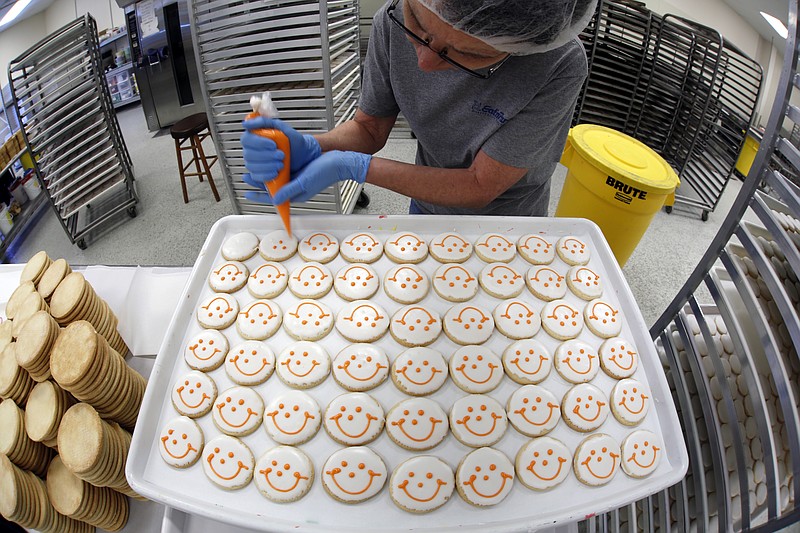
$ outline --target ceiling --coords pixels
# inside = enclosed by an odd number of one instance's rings
[[[0,27],[0,32],[12,26],[20,21],[44,10],[52,4],[56,0],[32,0],[31,2],[23,11],[12,23],[2,27]],[[16,1],[17,0],[0,0],[0,20]]]
[[[761,36],[770,41],[774,39],[776,43],[783,40],[778,35],[760,14],[760,10],[774,16],[780,20],[787,21],[789,0],[722,0],[730,6],[755,28]]]

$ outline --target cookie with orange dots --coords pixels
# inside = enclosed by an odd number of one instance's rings
[[[383,243],[373,233],[360,231],[352,234],[342,240],[340,246],[340,255],[347,261],[351,263],[374,263],[383,255],[384,247]]]
[[[288,259],[295,255],[298,247],[298,241],[294,236],[290,236],[285,230],[281,229],[269,233],[261,239],[259,246],[259,254],[266,260],[280,262]]]
[[[609,435],[599,433],[589,436],[578,445],[573,458],[573,470],[578,480],[583,483],[590,486],[601,486],[607,484],[613,479],[620,467],[621,461],[621,452],[619,444]]]
[[[325,264],[333,260],[338,255],[339,249],[339,241],[332,235],[325,232],[316,232],[302,238],[299,242],[298,247],[298,253],[305,261]]]
[[[563,396],[561,404],[562,418],[569,427],[580,432],[589,433],[601,427],[608,417],[610,411],[608,397],[597,387],[587,383],[583,383],[574,386]]]
[[[641,478],[649,476],[657,469],[664,451],[659,437],[650,431],[642,430],[638,430],[633,432],[624,439],[621,446],[621,465],[626,474],[635,478]]]
[[[517,249],[520,256],[533,265],[544,265],[552,263],[555,257],[555,246],[547,239],[541,235],[535,234],[527,234],[520,237],[517,243]]]
[[[264,402],[260,395],[252,388],[240,386],[234,386],[220,393],[212,411],[212,420],[219,430],[228,435],[235,436],[245,436],[251,434],[258,428],[262,421],[264,413]]]
[[[390,375],[397,388],[407,394],[415,396],[424,396],[437,391],[447,380],[449,372],[448,366],[442,354],[435,350],[425,347],[415,347],[406,350],[396,357],[392,365]]]
[[[289,276],[288,285],[290,291],[299,298],[312,299],[316,299],[321,298],[329,292],[333,285],[333,276],[326,266],[318,262],[306,262],[297,267]]]
[[[568,340],[576,338],[582,330],[584,325],[584,318],[579,308],[565,300],[554,300],[547,303],[541,311],[541,320],[542,326],[549,335],[554,338],[560,340]]]
[[[549,350],[540,342],[534,339],[523,339],[509,345],[503,352],[502,361],[507,375],[515,382],[523,385],[541,383],[549,374],[553,365],[553,357]]]
[[[443,328],[447,336],[454,342],[461,345],[473,345],[485,343],[491,336],[495,328],[493,316],[482,309],[469,303],[455,304],[445,314],[443,321]]]
[[[556,427],[560,419],[560,406],[556,397],[544,387],[536,385],[526,385],[519,388],[510,396],[506,406],[508,420],[517,431],[529,437],[537,437],[547,434]]]
[[[615,379],[622,379],[630,377],[637,371],[639,357],[634,344],[620,337],[613,337],[603,342],[599,349],[599,354],[601,367],[606,374]]]
[[[437,269],[433,276],[433,286],[436,293],[445,300],[453,302],[464,302],[470,300],[477,294],[479,287],[479,282],[477,278],[468,268],[463,265],[457,264],[444,264]]]
[[[428,255],[428,245],[418,234],[407,231],[396,233],[387,238],[384,247],[384,252],[389,259],[396,263],[401,264],[407,263],[416,264],[422,262]]]
[[[314,341],[320,340],[332,330],[334,322],[332,311],[321,301],[310,299],[303,299],[288,308],[284,316],[283,325],[286,332],[293,338],[297,340]]]
[[[488,395],[478,394],[472,394],[459,399],[452,404],[449,414],[450,430],[456,439],[463,444],[476,448],[493,445],[501,440],[508,426],[508,419],[504,408],[498,401]]]
[[[380,280],[377,274],[373,268],[366,264],[349,264],[339,270],[334,277],[334,290],[340,297],[347,301],[364,300],[371,298],[377,291],[380,285]]]
[[[298,448],[291,446],[277,446],[264,453],[255,464],[254,482],[260,493],[269,500],[279,503],[295,502],[303,498],[311,488],[314,478],[314,469],[313,464],[309,457]]]
[[[572,454],[563,442],[551,437],[540,437],[529,441],[519,449],[515,459],[517,477],[521,483],[532,490],[541,491],[546,491],[560,484],[568,477],[571,470]]]
[[[392,317],[390,323],[390,333],[397,342],[406,347],[427,346],[434,342],[440,335],[442,328],[440,315],[434,310],[420,305],[408,305],[398,310]]]
[[[585,266],[572,266],[566,274],[566,279],[567,285],[573,294],[584,300],[589,301],[600,297],[603,293],[603,286],[600,274],[594,270]]]
[[[395,301],[402,304],[410,304],[419,302],[427,295],[430,285],[427,275],[422,268],[412,264],[402,264],[389,269],[386,274],[383,281],[384,290],[389,297]]]
[[[198,424],[193,420],[185,416],[180,416],[169,421],[162,429],[159,440],[159,451],[163,460],[169,465],[176,468],[187,468],[193,465],[198,460],[204,444],[204,434]]]
[[[610,396],[610,400],[612,413],[617,420],[621,423],[628,426],[634,426],[640,424],[646,416],[650,405],[650,394],[640,381],[628,378],[618,381],[612,390]]]
[[[455,479],[453,471],[450,466],[440,459],[433,456],[417,456],[408,459],[396,467],[391,476],[389,485],[391,498],[398,507],[408,512],[419,514],[430,512],[443,506],[450,498],[455,487]]]
[[[171,391],[171,398],[174,408],[181,414],[194,419],[205,415],[210,411],[217,397],[217,387],[215,382],[209,375],[196,371],[192,371],[178,378]]]
[[[388,331],[390,320],[386,311],[379,305],[369,300],[356,300],[342,306],[336,316],[335,327],[344,338],[352,342],[370,342],[377,341]]]
[[[456,485],[459,493],[465,502],[478,507],[493,506],[502,502],[512,490],[515,477],[514,465],[503,452],[490,447],[484,447],[473,451],[462,459],[456,470]]]
[[[506,263],[510,263],[516,255],[516,245],[505,236],[498,233],[488,233],[479,237],[474,244],[474,249],[476,254],[482,260],[487,263],[501,262]]]
[[[237,299],[232,295],[224,293],[215,293],[201,302],[196,311],[197,321],[205,328],[221,330],[226,328],[236,321],[239,311],[239,305]]]
[[[369,394],[357,392],[343,394],[333,399],[326,408],[323,417],[323,424],[326,431],[333,440],[345,446],[354,446],[366,444],[376,439],[382,433],[385,422],[385,416],[382,406]]]
[[[295,446],[309,441],[317,434],[322,422],[321,410],[316,401],[309,395],[303,391],[291,390],[273,396],[265,408],[264,419],[264,427],[271,438],[277,443]]]
[[[448,417],[438,403],[428,398],[410,398],[401,401],[391,408],[386,416],[386,431],[391,440],[401,447],[409,450],[420,451],[432,449],[445,439],[448,433]]]
[[[251,295],[260,299],[270,299],[279,295],[284,291],[288,284],[288,272],[286,268],[279,263],[273,262],[266,262],[253,270],[248,277],[247,288]]]
[[[511,266],[503,262],[496,262],[488,264],[484,267],[479,275],[479,283],[487,293],[497,298],[504,299],[513,298],[519,296],[526,284],[525,278]]]
[[[299,341],[288,346],[278,354],[276,364],[276,373],[281,381],[292,388],[303,389],[312,388],[323,382],[329,375],[331,366],[330,357],[326,350],[319,344],[308,341]]]
[[[434,237],[429,244],[429,252],[432,257],[441,263],[464,263],[472,254],[473,248],[472,244],[461,235],[455,232],[445,232]]]
[[[567,381],[574,384],[582,383],[586,383],[594,379],[600,368],[597,352],[589,344],[574,338],[573,340],[566,341],[559,345],[555,352],[554,361],[555,367],[559,375]]]
[[[484,346],[470,345],[461,347],[451,355],[449,366],[451,379],[458,387],[468,393],[477,394],[489,392],[495,389],[503,380],[504,372],[501,359],[489,348]]]
[[[203,449],[203,469],[208,479],[218,486],[226,490],[235,490],[246,486],[252,480],[255,463],[254,457],[249,447],[243,442],[237,438],[226,435],[221,435],[208,441]]]
[[[591,252],[587,244],[580,239],[574,236],[564,236],[557,241],[556,246],[556,252],[561,259],[566,263],[570,265],[584,265],[588,263],[591,256]]]
[[[373,497],[380,492],[387,481],[387,469],[384,462],[380,456],[369,448],[364,446],[352,446],[334,452],[324,463],[321,474],[323,488],[333,498],[338,501],[349,504],[360,503]]]
[[[378,386],[385,381],[389,373],[389,362],[386,353],[378,346],[367,343],[356,343],[347,346],[338,353],[332,362],[332,374],[337,383],[344,389],[355,392],[360,392],[370,390]]]
[[[253,340],[264,340],[270,337],[280,328],[283,318],[283,312],[275,301],[263,299],[265,300],[255,300],[242,307],[236,319],[236,329],[243,338]]]
[[[249,340],[232,347],[225,361],[225,371],[234,383],[247,386],[254,386],[265,382],[273,373],[275,366],[275,355],[266,343]]]
[[[249,273],[248,269],[243,263],[236,261],[226,261],[226,262],[218,264],[213,267],[209,276],[209,285],[214,292],[233,293],[244,287],[248,280]]]
[[[229,343],[224,334],[217,330],[209,329],[205,329],[191,337],[184,350],[184,359],[189,367],[199,371],[206,372],[214,370],[222,365],[229,350]]]
[[[602,299],[595,299],[586,304],[583,315],[587,327],[596,335],[602,338],[611,338],[619,335],[622,328],[622,314],[619,308],[607,301]]]
[[[521,299],[510,299],[498,304],[493,311],[493,316],[496,328],[507,337],[516,340],[530,338],[534,336],[540,330],[541,322],[540,316],[529,302]]]

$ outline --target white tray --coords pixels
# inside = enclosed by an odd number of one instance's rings
[[[199,462],[187,470],[173,469],[163,462],[157,448],[158,435],[165,422],[178,415],[171,403],[169,391],[177,378],[190,370],[181,356],[188,337],[201,329],[195,318],[196,305],[211,292],[206,280],[212,267],[222,260],[220,250],[227,237],[245,230],[261,236],[280,227],[278,217],[254,216],[229,216],[218,221],[212,228],[196,262],[160,350],[144,398],[126,467],[128,482],[140,494],[180,510],[248,528],[275,531],[487,531],[517,531],[572,521],[623,506],[679,482],[686,473],[688,458],[674,404],[654,346],[632,294],[598,227],[587,220],[510,217],[368,216],[307,215],[293,217],[293,230],[299,239],[312,231],[328,231],[340,240],[356,231],[371,231],[383,241],[396,231],[414,231],[427,241],[443,231],[456,231],[473,242],[484,233],[499,232],[514,242],[523,234],[538,232],[552,242],[565,235],[574,235],[590,245],[592,255],[589,265],[604,279],[604,299],[619,307],[623,316],[622,336],[634,342],[642,360],[634,377],[646,384],[652,393],[653,406],[639,428],[652,430],[663,439],[665,455],[656,471],[646,479],[634,480],[620,471],[607,486],[594,488],[581,484],[572,473],[561,485],[547,492],[533,492],[515,480],[513,490],[503,502],[491,508],[477,508],[465,502],[454,492],[450,502],[430,514],[417,515],[401,511],[390,499],[388,485],[375,498],[357,505],[342,504],[329,497],[321,485],[319,472],[328,456],[339,447],[323,430],[301,448],[312,458],[317,476],[310,492],[303,499],[289,504],[276,504],[263,497],[252,482],[242,489],[230,492],[217,488],[205,475]],[[384,458],[389,471],[414,454],[395,445],[385,433],[369,446]],[[442,444],[425,453],[435,455],[454,467],[470,449],[449,435]],[[369,393],[381,403],[385,411],[405,397],[389,380]],[[324,409],[329,400],[344,392],[330,376],[324,383],[308,391]],[[510,426],[497,446],[512,460],[526,438]],[[262,428],[243,439],[257,458],[274,445]],[[572,430],[562,421],[549,435],[563,441],[573,452],[585,435]],[[453,401],[465,395],[450,380],[431,397],[447,410]],[[553,370],[542,384],[560,399],[570,386]],[[332,358],[349,343],[334,330],[321,341]],[[630,431],[610,416],[599,430],[621,441]],[[268,402],[270,395],[288,389],[275,375],[256,388]],[[490,394],[504,405],[507,399],[519,385],[507,378]],[[422,303],[443,315],[451,305],[431,290]],[[293,341],[282,329],[266,341],[276,354]],[[378,342],[392,361],[403,349],[388,333]],[[490,312],[500,302],[480,289],[472,302]],[[458,346],[442,334],[431,347],[449,357]],[[511,341],[496,331],[487,343],[499,356]],[[374,299],[391,315],[402,305],[390,300],[380,288]],[[219,434],[208,414],[198,420],[208,440]],[[615,382],[601,371],[592,382],[608,394]],[[221,391],[233,385],[221,367],[211,373]],[[335,314],[344,302],[332,291],[322,299]],[[559,343],[542,330],[535,337],[553,352]],[[465,264],[476,276],[485,264],[474,254]],[[275,300],[284,310],[297,299],[287,290]],[[393,264],[385,256],[373,265],[381,278]],[[585,327],[579,338],[597,347],[602,342]],[[430,277],[439,264],[431,256],[420,265]],[[511,264],[523,276],[531,266],[519,256]],[[233,325],[224,332],[233,346],[241,340]],[[346,263],[340,256],[326,266],[335,274]],[[242,306],[253,299],[245,288],[235,294]],[[520,297],[530,300],[539,311],[543,305],[525,289]],[[303,262],[297,255],[284,264],[290,272]],[[251,271],[264,261],[258,254],[246,262]],[[566,299],[583,307],[584,303],[568,291]],[[556,257],[556,268],[565,273],[569,267]]]

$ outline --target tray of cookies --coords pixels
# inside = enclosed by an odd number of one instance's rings
[[[689,463],[671,393],[647,329],[628,286],[598,227],[584,219],[489,217],[307,215],[293,218],[294,236],[287,235],[276,217],[230,216],[215,223],[199,255],[154,365],[133,439],[126,470],[129,482],[138,493],[186,512],[245,527],[274,531],[515,531],[577,520],[628,504],[679,482]]]

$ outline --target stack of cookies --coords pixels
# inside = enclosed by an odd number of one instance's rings
[[[52,455],[52,450],[44,445],[29,438],[24,427],[24,413],[13,400],[4,400],[0,405],[0,449],[0,453],[5,454],[9,460],[22,469],[31,471],[37,475],[43,476]]]
[[[64,258],[53,261],[44,273],[40,281],[36,284],[36,288],[39,293],[45,300],[49,301],[54,291],[65,277],[72,272],[71,268]]]
[[[39,251],[31,257],[24,267],[20,275],[20,283],[30,281],[37,286],[47,270],[53,262],[49,257],[45,251]]]
[[[50,353],[60,331],[59,325],[46,310],[41,310],[32,315],[23,325],[17,336],[15,355],[18,364],[27,371],[36,382],[43,382],[50,378]]]
[[[25,405],[28,397],[36,382],[30,376],[17,362],[15,355],[16,343],[9,343],[0,354],[0,398],[4,399],[11,399],[21,406]]]
[[[67,409],[76,403],[75,398],[55,383],[51,381],[46,381],[36,385],[29,396],[25,411],[25,429],[28,435],[33,441],[40,442],[51,448],[56,448],[58,429],[62,418]]]
[[[18,309],[22,301],[29,295],[36,292],[36,287],[32,281],[24,281],[26,282],[21,282],[11,295],[6,305],[5,313],[8,319],[12,320],[16,318]]]
[[[47,303],[38,292],[34,291],[26,295],[20,300],[16,310],[15,318],[12,324],[12,332],[15,337],[18,337],[23,327],[29,318],[39,311],[49,312],[49,307]]]

